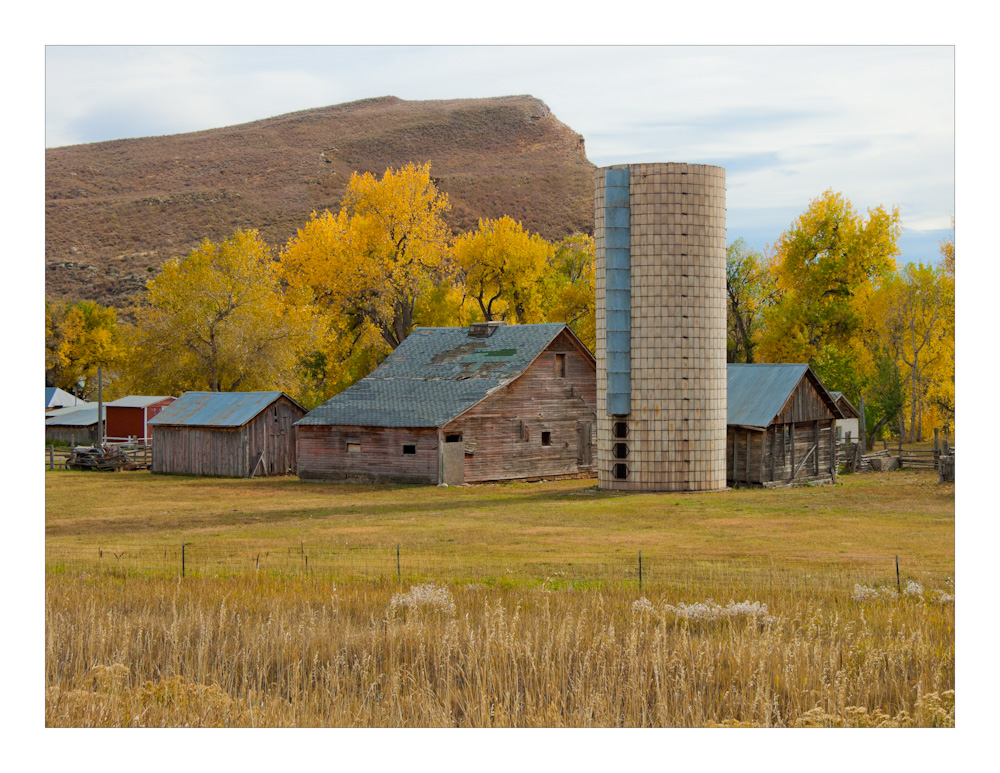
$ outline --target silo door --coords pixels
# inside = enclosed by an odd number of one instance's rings
[[[443,445],[443,482],[450,486],[460,485],[464,484],[464,446],[461,433],[445,434],[445,441]]]

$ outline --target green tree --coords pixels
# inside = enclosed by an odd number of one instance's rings
[[[158,276],[147,284],[146,302],[136,309],[136,324],[129,332],[129,352],[122,364],[122,379],[136,391],[169,394],[190,390],[219,391],[283,390],[297,394],[300,358],[313,344],[312,310],[301,293],[283,287],[281,264],[273,260],[268,247],[255,230],[242,230],[217,245],[207,239],[187,257],[166,262]]]

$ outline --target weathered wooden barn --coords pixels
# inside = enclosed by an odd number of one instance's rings
[[[836,479],[835,423],[842,416],[834,400],[807,364],[728,364],[727,370],[727,481],[729,485],[760,485],[774,487],[814,483],[833,483]]]
[[[836,439],[838,443],[843,443],[849,434],[853,445],[860,442],[859,420],[860,416],[859,410],[839,391],[831,391],[830,394],[834,399],[843,417],[836,421]]]
[[[296,467],[295,422],[306,414],[305,409],[281,391],[224,393],[206,392],[186,392],[148,421],[152,431],[152,472],[215,476],[240,477],[294,473]]]
[[[564,323],[507,326],[502,323],[483,323],[461,328],[417,328],[373,373],[312,411],[297,424],[299,478],[337,479],[352,478],[457,485],[461,483],[594,474],[593,446],[596,439],[596,359]]]
[[[78,405],[53,409],[46,413],[45,428],[46,442],[60,441],[75,445],[92,445],[97,442],[98,432],[98,403],[92,403],[80,402]],[[107,412],[105,407],[104,414],[106,419]]]
[[[162,409],[174,402],[175,398],[168,396],[154,396],[130,395],[105,403],[106,413],[105,427],[107,440],[112,442],[125,441],[131,438],[147,444],[151,438],[151,431],[148,425],[149,420],[156,416]]]

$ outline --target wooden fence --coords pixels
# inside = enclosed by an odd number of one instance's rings
[[[938,474],[942,481],[954,482],[954,466],[955,448],[950,446],[947,440],[940,442],[938,429],[934,431],[935,438],[934,447],[929,449],[905,449],[900,441],[895,449],[890,449],[887,441],[883,440],[883,449],[864,453],[858,443],[852,442],[850,432],[846,436],[844,441],[837,446],[837,461],[844,473],[879,471],[894,469],[925,469],[942,471],[942,458],[947,466],[947,474]]]

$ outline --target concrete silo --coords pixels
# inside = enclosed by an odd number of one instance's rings
[[[595,171],[596,313],[598,380],[598,475],[600,488],[645,491],[710,491],[726,487],[726,284],[725,169],[716,166],[676,163],[616,165]]]

